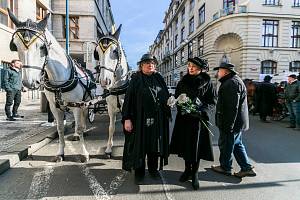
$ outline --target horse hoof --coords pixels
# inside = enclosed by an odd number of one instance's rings
[[[107,153],[105,152],[106,157],[107,159],[111,159],[112,157],[112,153]]]
[[[79,141],[80,140],[79,136],[70,135],[72,136],[68,136],[67,139],[67,140],[72,141]]]
[[[65,160],[65,159],[64,155],[59,155],[55,156],[55,158],[51,161],[56,162],[61,162]]]
[[[85,156],[84,154],[82,157],[81,155],[81,161],[82,163],[86,163],[90,160],[89,155]]]

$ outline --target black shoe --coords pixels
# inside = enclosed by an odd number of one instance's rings
[[[11,116],[12,117],[7,117],[6,120],[9,121],[16,121],[16,119]]]
[[[160,176],[159,172],[156,168],[155,170],[148,170],[151,177],[154,178],[159,178]]]
[[[296,126],[294,125],[289,125],[291,126],[287,126],[287,128],[296,128]]]
[[[14,114],[13,117],[16,118],[24,118],[24,116],[18,114]]]
[[[141,181],[143,181],[145,175],[144,174],[136,173],[135,171],[135,184],[140,184]]]
[[[139,168],[135,170],[135,183],[138,184],[144,179],[145,173],[145,169],[143,168]]]
[[[185,182],[191,179],[191,174],[192,176],[191,171],[192,170],[185,169],[185,170],[182,174],[179,179],[180,182]]]
[[[192,175],[192,186],[194,190],[198,190],[199,189],[199,185],[198,172],[194,173]]]

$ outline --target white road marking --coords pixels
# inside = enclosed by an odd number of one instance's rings
[[[114,191],[115,191],[125,182],[125,178],[128,173],[127,171],[122,171],[122,173],[114,178],[111,183],[109,187],[109,190],[107,192],[108,194],[113,195]]]
[[[166,180],[164,177],[162,172],[160,171],[159,170],[160,177],[162,181],[162,184],[164,191],[165,194],[167,199],[170,200],[175,200],[174,196],[171,194],[170,189]]]
[[[33,178],[32,181],[27,198],[28,199],[39,199],[46,196],[50,185],[50,179],[54,171],[53,167],[51,166],[47,166],[41,171],[35,173]]]
[[[107,200],[111,199],[111,196],[108,194],[97,180],[96,178],[90,171],[86,165],[87,164],[83,164],[78,167],[81,169],[82,174],[84,174],[87,179],[89,183],[89,187],[91,190],[94,196],[97,200]],[[70,150],[73,155],[76,154],[75,150],[71,142],[66,145]],[[79,162],[79,159],[78,160]]]

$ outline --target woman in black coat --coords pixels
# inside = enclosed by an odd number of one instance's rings
[[[211,161],[214,161],[212,148],[212,144],[209,131],[207,128],[209,126],[208,122],[216,103],[216,92],[211,81],[210,77],[206,72],[208,65],[206,61],[197,57],[188,59],[188,72],[177,85],[175,95],[176,99],[180,94],[186,94],[194,103],[197,97],[201,102],[200,111],[198,116],[186,114],[182,114],[181,109],[178,105],[177,108],[178,112],[176,118],[173,132],[170,147],[170,153],[177,155],[185,160],[185,170],[178,181],[184,182],[189,180],[190,176],[192,177],[192,185],[195,190],[199,189],[198,171],[200,159]]]
[[[133,76],[127,89],[122,110],[122,114],[124,126],[125,139],[122,169],[129,171],[134,168],[135,172],[135,178],[138,183],[145,176],[145,158],[147,155],[147,160],[148,170],[151,176],[158,176],[158,158],[160,158],[160,166],[166,165],[168,161],[169,151],[169,125],[170,109],[167,105],[167,102],[169,95],[166,84],[163,78],[155,69],[156,61],[155,57],[149,54],[144,54],[139,63],[140,70]]]

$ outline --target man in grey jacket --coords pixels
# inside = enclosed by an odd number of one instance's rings
[[[244,146],[242,140],[242,133],[249,129],[249,121],[247,99],[247,93],[246,88],[242,80],[237,75],[237,73],[234,69],[234,65],[229,63],[221,63],[219,67],[214,68],[214,70],[218,70],[218,78],[221,83],[218,92],[218,99],[216,107],[216,124],[219,129],[220,134],[218,144],[220,151],[220,158],[219,156],[220,165],[218,166],[213,165],[211,170],[227,175],[232,175],[232,160],[233,162],[232,153],[241,169],[240,172],[234,173],[234,175],[240,178],[247,176],[256,176],[256,173],[253,168],[255,168],[250,163]]]
[[[11,61],[11,66],[5,70],[3,82],[5,91],[6,91],[6,97],[5,112],[7,116],[6,120],[11,121],[15,121],[16,119],[14,118],[23,118],[23,116],[18,115],[18,108],[21,102],[22,77],[21,72],[22,63],[19,59],[15,59]],[[11,107],[13,104],[12,113],[11,111]]]

